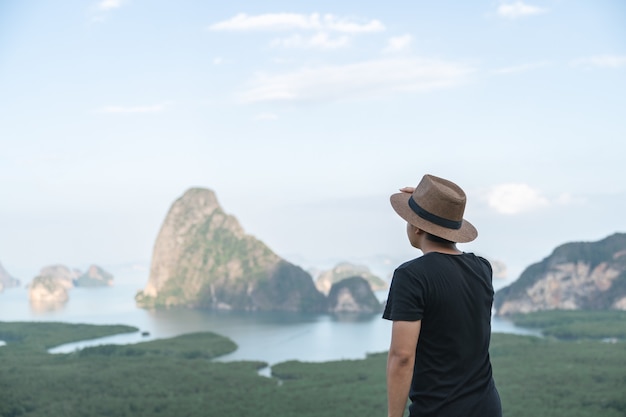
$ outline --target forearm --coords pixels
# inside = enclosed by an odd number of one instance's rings
[[[388,409],[388,417],[402,417],[406,407],[413,373],[414,357],[410,358],[394,356],[390,351],[387,364],[387,387]]]

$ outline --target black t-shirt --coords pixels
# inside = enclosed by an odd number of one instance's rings
[[[492,370],[488,351],[491,331],[491,310],[493,301],[492,270],[488,261],[471,253],[456,255],[431,252],[405,263],[395,270],[383,318],[396,321],[421,321],[421,329],[417,348],[413,379],[409,396],[411,400],[411,416],[469,416],[493,390]]]

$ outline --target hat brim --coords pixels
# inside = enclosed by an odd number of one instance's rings
[[[403,192],[391,195],[390,200],[392,206],[398,215],[409,223],[431,234],[453,242],[462,243],[466,243],[475,240],[478,234],[477,230],[471,223],[464,219],[462,221],[462,226],[458,229],[452,229],[440,226],[422,218],[415,213],[409,206],[408,201],[412,194]]]

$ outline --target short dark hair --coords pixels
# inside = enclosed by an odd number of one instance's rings
[[[453,244],[456,242],[451,241],[435,235],[428,233],[427,232],[426,238],[431,241],[434,242],[442,244]]]

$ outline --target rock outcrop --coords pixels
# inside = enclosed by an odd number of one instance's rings
[[[353,276],[355,277],[346,278],[332,285],[328,297],[329,311],[335,313],[373,313],[381,311],[382,305],[373,293],[369,282],[361,276]]]
[[[40,275],[35,277],[28,287],[28,291],[29,299],[33,308],[38,311],[46,311],[55,310],[63,306],[68,300],[68,288],[64,281],[56,279],[52,276]]]
[[[315,287],[311,276],[299,267],[284,260],[270,250],[264,243],[245,233],[235,217],[225,213],[219,204],[213,191],[194,187],[173,203],[163,223],[154,246],[149,279],[147,285],[136,297],[138,305],[145,308],[181,306],[194,308],[225,309],[255,311],[303,311],[318,312],[326,310],[326,299]]]
[[[51,265],[41,269],[39,275],[34,278],[28,286],[29,299],[32,305],[36,310],[45,311],[54,310],[65,304],[69,298],[69,290],[75,287],[90,287],[112,285],[113,280],[113,276],[100,267],[95,265],[90,266],[87,272],[83,273],[77,269],[71,269],[64,265]]]
[[[0,292],[6,289],[18,287],[20,286],[20,280],[17,279],[11,276],[3,267],[1,263],[0,264]]]
[[[74,285],[77,287],[98,287],[109,286],[113,285],[113,275],[106,271],[102,268],[96,265],[91,265],[86,272],[81,274],[76,278],[74,280]]]
[[[76,269],[71,269],[64,265],[52,265],[42,268],[38,277],[34,278],[37,280],[37,278],[46,278],[46,282],[54,282],[62,286],[66,289],[70,289],[74,287],[74,281],[80,276],[81,272]]]
[[[613,309],[626,310],[626,233],[617,233],[597,242],[581,242],[564,244],[555,249],[552,254],[540,262],[529,266],[514,283],[496,293],[494,305],[497,315],[503,316],[518,313],[525,313],[542,310],[561,309],[571,310],[576,309]]]
[[[383,290],[387,288],[387,284],[384,280],[370,272],[370,270],[365,266],[355,265],[345,262],[337,265],[332,269],[327,271],[323,271],[317,278],[315,282],[317,289],[325,294],[329,294],[332,286],[337,283],[347,278],[359,276],[367,281],[373,291]]]

